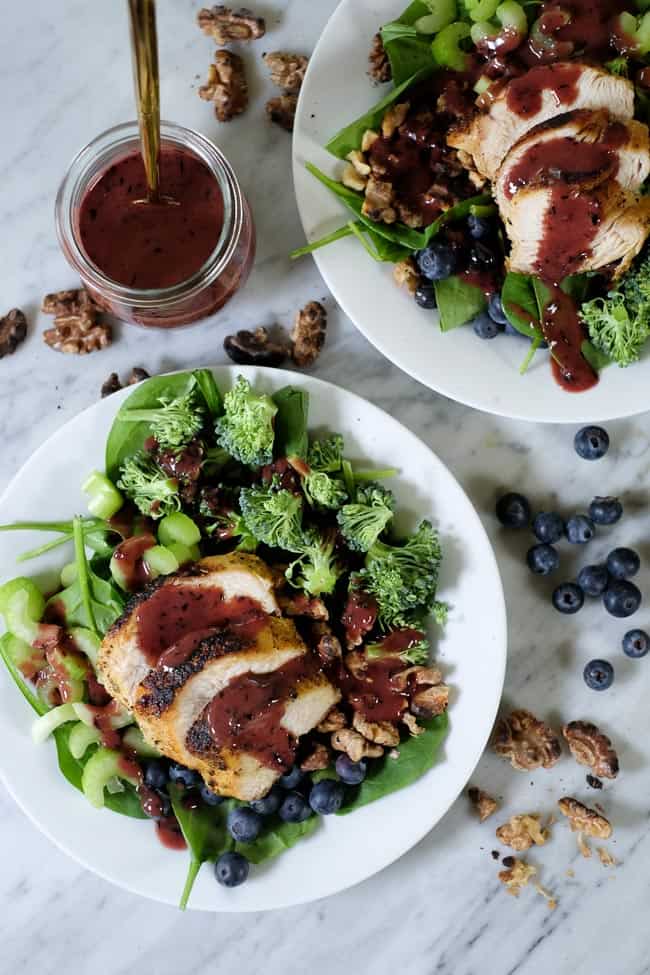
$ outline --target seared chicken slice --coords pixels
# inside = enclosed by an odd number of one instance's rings
[[[576,109],[606,109],[612,118],[626,121],[632,119],[634,110],[634,87],[629,80],[613,75],[601,68],[576,62],[559,62],[554,64],[537,66],[503,86],[494,97],[487,111],[480,112],[467,122],[451,130],[447,138],[448,145],[467,153],[473,158],[474,169],[492,181],[508,152],[530,129],[562,113]]]
[[[291,621],[270,616],[255,633],[245,627],[220,628],[202,639],[180,666],[152,669],[138,690],[134,713],[145,736],[167,756],[199,772],[212,790],[247,801],[263,796],[292,761],[291,754],[297,738],[313,729],[340,698],[340,693],[323,674],[314,655],[306,648]]]
[[[263,613],[274,614],[280,613],[273,590],[273,575],[263,561],[252,554],[234,553],[204,558],[179,574],[162,578],[129,601],[126,610],[105,636],[99,651],[98,668],[101,679],[110,694],[128,709],[133,707],[137,689],[169,644],[175,643],[184,634],[206,631],[255,607]],[[232,613],[225,611],[229,602]]]

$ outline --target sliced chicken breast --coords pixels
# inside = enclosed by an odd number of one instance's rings
[[[554,64],[538,66],[505,84],[495,95],[487,111],[482,111],[461,126],[452,129],[447,138],[448,145],[472,156],[474,169],[483,176],[492,181],[510,149],[532,128],[562,113],[577,109],[606,109],[612,118],[626,121],[632,119],[634,108],[634,88],[629,80],[613,75],[601,68],[576,62],[559,62]]]

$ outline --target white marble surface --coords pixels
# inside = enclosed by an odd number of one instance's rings
[[[521,562],[528,540],[503,535],[491,514],[497,488],[507,484],[527,490],[539,505],[582,509],[594,494],[621,493],[631,514],[607,539],[591,545],[589,562],[612,542],[639,544],[647,564],[648,427],[645,417],[610,425],[613,447],[606,460],[591,466],[575,457],[570,428],[530,426],[477,414],[438,397],[399,372],[372,349],[326,297],[330,313],[330,340],[314,372],[364,395],[392,413],[430,444],[466,486],[495,544],[509,602],[510,650],[505,702],[530,707],[557,722],[580,717],[596,719],[617,741],[623,771],[617,783],[598,795],[586,788],[583,771],[566,759],[556,769],[531,775],[516,773],[494,756],[484,756],[473,781],[503,797],[504,813],[552,810],[555,799],[567,792],[602,802],[616,824],[611,850],[621,862],[614,872],[580,857],[565,825],[557,825],[552,843],[531,856],[559,903],[553,914],[531,890],[515,901],[500,890],[492,857],[494,820],[480,827],[460,799],[435,831],[399,863],[351,891],[307,907],[251,917],[184,914],[128,895],[77,867],[36,831],[0,787],[0,910],[2,918],[1,973],[129,973],[143,966],[157,973],[328,973],[339,970],[406,975],[542,975],[641,975],[650,971],[647,897],[650,848],[647,749],[649,724],[646,698],[650,660],[630,662],[619,651],[624,627],[592,605],[572,619],[558,616],[548,604],[550,586],[534,582]],[[188,330],[159,334],[123,326],[112,349],[85,359],[59,356],[44,346],[40,334],[47,321],[37,310],[41,295],[76,283],[56,245],[52,216],[55,189],[71,155],[100,130],[132,116],[130,64],[126,40],[126,3],[36,2],[4,5],[0,38],[0,201],[2,306],[22,306],[30,320],[30,337],[14,356],[0,361],[0,490],[33,449],[67,419],[96,400],[105,375],[141,364],[151,372],[224,360],[222,337],[233,329],[278,321],[287,325],[303,301],[327,295],[311,260],[291,266],[286,253],[302,241],[289,176],[290,137],[268,126],[262,114],[266,88],[259,54],[266,49],[311,50],[336,0],[274,0],[256,6],[268,16],[269,36],[246,53],[254,98],[247,117],[219,128],[195,90],[213,49],[192,23],[197,4],[188,0],[160,0],[160,32],[164,115],[214,136],[236,166],[255,211],[259,235],[258,261],[247,289],[214,320]],[[584,662],[594,656],[609,656],[616,664],[616,686],[602,696],[587,690],[580,675]],[[647,608],[638,613],[638,625],[649,625]],[[644,568],[641,584],[648,589],[650,574]],[[569,577],[572,558],[563,552]]]

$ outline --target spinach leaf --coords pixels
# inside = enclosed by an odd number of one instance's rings
[[[482,290],[474,285],[467,282],[459,276],[451,276],[434,284],[437,305],[440,317],[440,325],[441,331],[446,332],[467,323],[487,307],[487,300]]]
[[[199,390],[204,400],[209,413],[213,419],[223,414],[223,400],[220,392],[217,386],[214,376],[210,370],[206,369],[198,369],[193,371],[193,375],[196,381]]]
[[[354,233],[350,221],[343,226],[335,231],[304,246],[291,251],[289,256],[291,260],[298,259],[339,240],[350,236]]]
[[[501,296],[504,313],[513,327],[523,335],[531,339],[537,338],[543,341],[543,334],[540,324],[540,314],[533,277],[515,272],[508,272],[503,285]]]
[[[278,409],[275,419],[274,427],[275,431],[274,448],[276,457],[298,457],[304,460],[307,456],[308,444],[308,425],[309,393],[292,386],[287,386],[276,392],[272,398]]]
[[[600,372],[604,368],[612,363],[613,360],[604,352],[599,349],[589,340],[585,339],[581,346],[581,354],[596,372]]]
[[[87,570],[87,591],[79,575],[70,586],[51,597],[47,604],[64,616],[66,627],[78,626],[88,628],[103,636],[124,610],[124,600],[120,591],[114,583],[102,578],[88,565]]]
[[[195,808],[187,808],[182,801],[184,793],[178,785],[171,783],[168,788],[173,810],[190,853],[190,863],[179,906],[185,910],[197,876],[203,863],[216,860],[226,850],[234,849],[235,843],[226,831],[227,802],[217,807],[199,806]]]
[[[398,760],[387,757],[370,764],[366,778],[340,810],[339,815],[344,815],[413,783],[429,770],[435,763],[440,746],[447,733],[448,727],[448,717],[446,713],[429,720],[420,722],[426,729],[421,735],[409,738],[400,744]]]
[[[561,289],[567,294],[574,299],[577,304],[581,304],[585,299],[589,288],[590,278],[588,274],[574,274],[566,277],[560,284]]]
[[[398,19],[383,26],[380,31],[383,43],[391,65],[393,82],[398,85],[418,71],[431,67],[433,59],[431,48],[431,38],[418,33],[413,26],[418,19],[431,13],[431,7],[422,0],[414,0]]]

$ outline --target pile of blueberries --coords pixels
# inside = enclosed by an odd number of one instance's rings
[[[330,815],[338,812],[345,798],[345,786],[359,786],[366,776],[367,766],[366,761],[352,762],[344,753],[337,757],[335,769],[339,779],[323,778],[316,782],[296,765],[278,780],[266,796],[258,800],[232,808],[227,814],[226,829],[234,841],[244,844],[253,842],[262,834],[267,818],[277,816],[281,821],[289,823],[302,823],[314,815]],[[171,810],[166,790],[169,782],[174,782],[198,795],[205,805],[217,806],[225,801],[224,797],[215,794],[207,787],[198,773],[182,765],[158,759],[147,762],[144,775],[145,785],[156,791],[165,807],[163,815],[169,817]],[[249,862],[245,855],[236,851],[229,851],[222,854],[215,863],[215,875],[218,882],[227,887],[238,886],[246,881],[249,871]]]
[[[530,526],[538,542],[527,551],[526,561],[533,574],[547,576],[559,569],[560,559],[555,544],[565,537],[572,544],[580,545],[588,543],[595,535],[597,526],[609,526],[617,523],[623,515],[623,506],[617,497],[595,497],[590,504],[587,513],[572,514],[566,521],[556,512],[540,512],[533,517],[528,499],[520,493],[510,492],[499,498],[496,507],[497,518],[506,528],[521,529]],[[637,552],[629,548],[620,547],[612,550],[603,564],[587,564],[580,569],[576,582],[563,582],[554,589],[552,599],[554,607],[563,614],[575,614],[584,606],[585,596],[601,597],[606,611],[616,618],[626,618],[634,614],[641,604],[642,593],[630,579],[639,572],[640,558]],[[576,436],[574,443],[576,451],[583,459],[594,460],[602,458],[609,447],[609,437],[601,427],[584,427]],[[595,660],[588,663],[583,674],[586,682],[592,689],[603,690],[611,686],[614,678],[613,666],[608,661]],[[628,657],[637,658],[645,656],[650,648],[650,636],[643,630],[635,629],[627,632],[622,641],[623,651]]]

